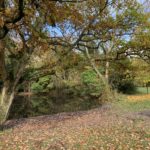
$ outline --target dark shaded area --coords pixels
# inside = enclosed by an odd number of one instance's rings
[[[25,118],[37,116],[54,114],[62,112],[74,112],[82,110],[86,110],[94,108],[100,106],[101,104],[98,98],[94,96],[86,95],[76,95],[70,91],[65,90],[61,89],[60,91],[58,90],[52,90],[51,92],[47,93],[41,93],[30,95],[17,95],[15,99],[10,112],[9,119],[12,119]]]
[[[112,89],[115,89],[119,92],[126,94],[134,94],[136,91],[136,86],[135,86],[133,77],[128,74],[118,73],[114,73],[110,76],[109,81],[110,86],[111,84]]]
[[[27,125],[31,126],[30,125],[35,127],[35,125],[38,126],[47,126],[48,124],[49,128],[56,128],[59,123],[64,122],[68,120],[74,120],[74,118],[80,118],[86,116],[87,116],[93,113],[94,114],[105,114],[103,113],[108,112],[112,109],[112,105],[108,103],[106,104],[104,104],[97,108],[89,110],[84,110],[73,112],[66,112],[60,113],[49,115],[45,115],[36,117],[24,118],[14,119],[6,121],[3,125],[0,126],[0,131],[3,131],[9,129],[18,128],[16,129],[23,128],[21,127]]]

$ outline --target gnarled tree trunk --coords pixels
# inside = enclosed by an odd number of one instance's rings
[[[1,98],[1,103],[0,107],[1,109],[0,114],[1,112],[0,117],[0,124],[3,124],[6,120],[8,118],[9,112],[10,109],[15,95],[15,91],[9,91],[5,90],[5,92],[4,92],[2,97]]]
[[[15,95],[17,92],[17,85],[22,74],[24,67],[22,66],[18,71],[15,81],[10,83],[11,82],[5,81],[4,80],[3,89],[2,87],[1,97],[0,102],[1,100],[0,107],[1,109],[0,114],[1,112],[0,122],[1,124],[5,122],[7,120],[11,106],[13,102]]]
[[[2,40],[0,40],[0,78],[3,82],[3,86],[1,91],[0,100],[0,123],[2,123],[4,119],[4,116],[5,112],[4,114],[5,108],[5,106],[4,106],[8,96],[9,84],[8,80],[7,79],[7,73],[5,64],[5,60],[4,45],[4,41]]]
[[[0,70],[1,76],[0,78],[3,82],[3,86],[1,90],[0,97],[0,124],[4,123],[8,117],[11,106],[13,102],[14,97],[17,91],[17,86],[21,76],[22,76],[22,74],[24,70],[27,59],[26,57],[26,59],[22,59],[21,63],[20,61],[20,67],[19,65],[18,70],[15,77],[14,81],[13,81],[9,79],[9,75],[8,75],[5,63],[5,56],[4,47],[4,43],[1,39],[0,41]]]

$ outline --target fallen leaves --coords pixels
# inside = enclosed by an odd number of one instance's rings
[[[132,95],[127,97],[128,99],[128,101],[134,102],[138,101],[142,101],[149,100],[150,102],[150,94],[145,94],[143,95]]]
[[[99,150],[127,150],[131,149],[136,150],[150,149],[150,131],[149,126],[145,126],[145,122],[148,122],[150,125],[150,120],[134,121],[131,125],[130,121],[125,116],[121,116],[113,111],[115,110],[108,110],[94,109],[89,111],[74,113],[64,113],[51,116],[47,116],[31,118],[18,121],[12,129],[3,131],[0,135],[0,150],[6,150],[4,149],[13,150],[29,150],[33,149],[38,150],[95,150],[101,149]],[[15,123],[15,121],[12,122]]]

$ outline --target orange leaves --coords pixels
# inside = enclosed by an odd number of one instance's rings
[[[128,101],[132,102],[141,101],[150,100],[150,94],[147,94],[143,95],[138,95],[128,96]]]

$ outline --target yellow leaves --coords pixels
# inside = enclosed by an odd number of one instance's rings
[[[8,16],[12,15],[12,9],[8,8],[6,9],[5,10],[5,15]]]
[[[128,101],[132,102],[141,101],[150,100],[150,94],[147,94],[143,95],[135,95],[126,97],[128,98]]]

